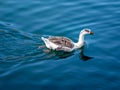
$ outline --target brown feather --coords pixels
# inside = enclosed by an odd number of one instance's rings
[[[61,46],[61,47],[65,46],[63,47],[73,48],[74,46],[73,42],[69,39],[64,37],[49,37],[48,39],[52,42],[56,44]]]

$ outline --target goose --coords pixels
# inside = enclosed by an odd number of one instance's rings
[[[51,50],[61,51],[68,52],[72,52],[74,50],[81,48],[83,45],[84,47],[84,36],[88,34],[93,35],[94,33],[89,29],[85,29],[81,30],[81,31],[79,35],[79,38],[77,43],[74,42],[70,39],[66,37],[60,36],[49,36],[48,38],[42,37],[41,38],[45,44],[46,47]]]

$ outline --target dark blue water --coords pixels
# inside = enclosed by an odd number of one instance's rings
[[[35,0],[37,1],[31,0],[4,0],[0,2],[0,90],[28,90],[26,89],[33,90],[54,90],[52,89],[59,90],[114,90],[120,90],[120,29],[120,0],[89,0],[85,1],[77,0]],[[80,51],[76,51],[71,53],[56,53],[58,52],[45,53],[43,47],[44,43],[40,40],[41,36],[55,35],[56,36],[65,36],[70,38],[76,42],[78,39],[79,33],[82,28],[89,28],[96,34],[93,36],[86,36],[85,38],[86,44],[84,48],[83,55],[80,54]],[[91,57],[91,58],[86,60],[86,57]],[[39,45],[42,48],[38,48]]]

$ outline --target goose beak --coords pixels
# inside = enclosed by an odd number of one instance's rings
[[[89,33],[92,35],[94,35],[94,33],[92,32]]]

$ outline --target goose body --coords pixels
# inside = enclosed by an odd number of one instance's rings
[[[84,36],[87,34],[93,34],[93,31],[92,33],[90,29],[83,29],[80,33],[78,42],[76,43],[74,42],[70,39],[66,37],[53,36],[48,38],[41,37],[41,38],[44,42],[47,48],[52,49],[50,50],[55,50],[59,51],[59,50],[67,52],[70,52],[76,49],[81,48],[84,44]]]

